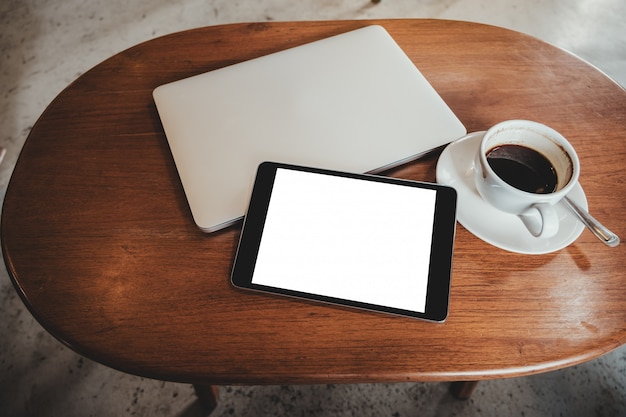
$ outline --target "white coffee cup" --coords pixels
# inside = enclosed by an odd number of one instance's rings
[[[483,137],[474,161],[474,178],[477,189],[484,200],[498,209],[518,216],[532,235],[542,238],[552,237],[558,232],[559,219],[554,206],[573,189],[577,183],[580,169],[579,159],[572,145],[560,134],[553,129],[540,123],[523,120],[510,120],[499,123],[488,130]],[[554,178],[549,172],[555,173]]]

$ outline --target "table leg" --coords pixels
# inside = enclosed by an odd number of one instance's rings
[[[459,381],[457,382],[453,382],[450,387],[450,391],[452,395],[461,400],[465,400],[469,399],[474,391],[478,384],[478,381]]]
[[[194,385],[193,386],[197,397],[204,410],[207,416],[217,407],[219,400],[219,387],[214,385]]]

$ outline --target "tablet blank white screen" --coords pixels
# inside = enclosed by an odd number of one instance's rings
[[[425,308],[436,194],[435,190],[296,171],[278,168],[253,276],[251,283],[372,304],[424,313]]]

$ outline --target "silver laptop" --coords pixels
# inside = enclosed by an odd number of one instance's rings
[[[232,224],[244,216],[254,175],[259,164],[265,160],[359,173],[380,171],[405,163],[464,135],[467,130],[382,26],[369,26],[360,29],[167,84],[155,89],[153,95],[194,220],[204,232],[213,232]]]

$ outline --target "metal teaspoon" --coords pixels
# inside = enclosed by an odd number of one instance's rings
[[[585,210],[580,207],[576,203],[566,196],[563,199],[564,204],[569,208],[571,212],[575,214],[582,223],[600,240],[609,247],[615,247],[619,245],[620,241],[618,236],[603,225],[593,217]]]

